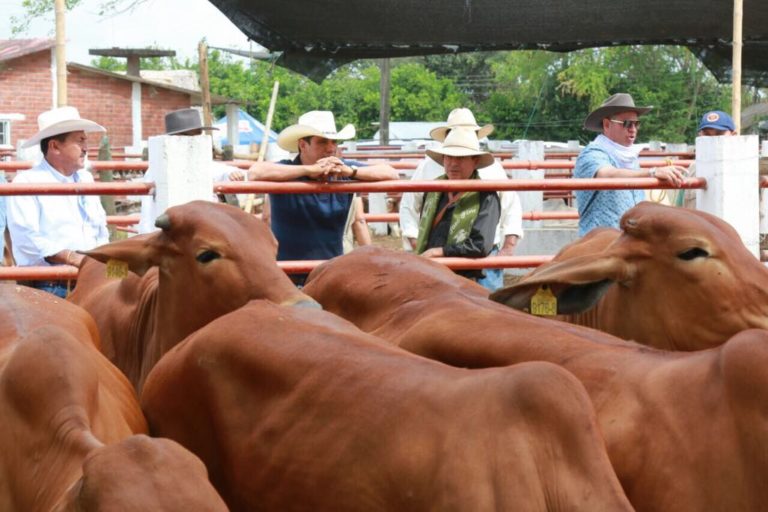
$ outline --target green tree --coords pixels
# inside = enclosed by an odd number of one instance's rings
[[[319,109],[334,111],[339,126],[350,122],[356,126],[359,138],[370,138],[376,131],[379,118],[379,92],[380,70],[373,61],[359,61],[336,70],[321,84],[317,84],[302,76],[267,62],[256,61],[248,63],[213,50],[208,60],[211,93],[239,99],[248,113],[259,119],[265,119],[274,80],[280,81],[280,89],[272,127],[278,130],[295,122],[303,112]],[[392,120],[442,120],[453,107],[463,104],[466,100],[449,79],[441,79],[417,62],[395,62],[392,71]]]
[[[459,53],[443,55],[431,55],[418,58],[416,62],[422,63],[426,69],[435,73],[437,77],[452,80],[460,92],[467,96],[470,105],[478,105],[487,100],[495,87],[495,83],[492,68],[492,62],[496,52],[472,52],[470,53]]]
[[[686,48],[669,46],[640,46],[591,49],[562,54],[538,51],[522,52],[506,52],[492,59],[492,68],[498,86],[478,110],[498,125],[497,137],[551,140],[566,140],[576,138],[586,142],[594,136],[581,128],[586,114],[615,92],[628,92],[641,104],[654,104],[655,110],[644,119],[641,140],[659,139],[671,142],[692,141],[695,136],[698,116],[708,109],[719,108],[727,110],[730,87],[718,84],[712,75]]]

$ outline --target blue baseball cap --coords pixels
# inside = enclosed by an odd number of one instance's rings
[[[717,110],[705,113],[701,120],[698,130],[700,131],[707,128],[722,130],[735,131],[735,125],[730,115],[722,111]]]

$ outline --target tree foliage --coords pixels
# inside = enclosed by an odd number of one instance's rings
[[[398,121],[441,121],[456,106],[466,106],[473,109],[479,122],[496,124],[494,137],[499,139],[570,140],[588,141],[594,135],[581,127],[588,113],[615,92],[630,92],[638,105],[654,105],[654,110],[642,120],[641,140],[691,141],[695,138],[697,121],[702,113],[711,109],[729,110],[730,87],[719,84],[687,49],[679,47],[641,46],[585,50],[569,53],[522,51],[393,60],[391,79],[391,119]],[[380,69],[374,61],[358,61],[337,70],[319,85],[302,76],[268,62],[244,60],[213,50],[208,60],[212,94],[238,99],[249,113],[258,119],[266,119],[273,82],[280,81],[280,90],[272,127],[278,130],[295,122],[302,113],[316,108],[334,111],[338,124],[353,123],[360,138],[370,138],[376,130],[379,117],[379,93]],[[142,59],[142,69],[197,69],[197,62],[178,62],[175,58]],[[94,65],[113,70],[125,69],[116,59],[102,58],[94,61]],[[745,95],[745,105],[760,98]],[[224,115],[221,106],[215,115]]]
[[[279,95],[272,125],[278,130],[296,122],[299,116],[306,111],[318,109],[333,111],[339,126],[350,122],[356,126],[359,138],[370,138],[376,131],[379,118],[379,94],[380,69],[373,61],[361,61],[339,68],[320,85],[298,74],[267,62],[259,61],[248,62],[230,57],[218,51],[212,51],[208,60],[211,93],[238,99],[250,115],[265,120],[274,81],[280,81]],[[466,101],[464,97],[450,80],[440,78],[419,64],[405,62],[392,69],[391,118],[399,120],[441,120],[451,108]]]

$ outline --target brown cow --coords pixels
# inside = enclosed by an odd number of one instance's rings
[[[96,327],[85,311],[50,294],[22,286],[0,285],[0,455],[0,511],[85,511],[108,510],[121,511],[190,509],[218,511],[227,509],[208,481],[201,463],[190,453],[169,441],[153,440],[140,435],[147,432],[147,426],[130,383],[97,349]],[[162,468],[146,465],[150,460],[177,461]],[[110,460],[110,471],[93,466],[97,460]],[[133,456],[138,446],[143,446],[142,454],[163,456],[151,458]],[[172,480],[162,473],[177,470]],[[174,500],[165,499],[166,493],[176,495]]]
[[[768,502],[768,487],[763,476],[768,470],[768,418],[764,413],[768,405],[764,391],[768,386],[768,333],[760,330],[746,331],[719,348],[692,353],[660,351],[628,342],[594,330],[524,314],[487,300],[485,291],[438,264],[416,256],[366,247],[328,262],[314,270],[304,291],[319,301],[326,310],[341,315],[368,332],[414,352],[455,366],[474,368],[502,366],[528,361],[549,361],[563,366],[581,380],[591,397],[607,444],[609,457],[631,502],[639,510],[712,511],[759,510]]]
[[[617,336],[661,349],[692,351],[718,346],[737,333],[750,328],[768,328],[768,270],[744,246],[735,230],[724,221],[706,213],[645,202],[628,211],[621,221],[622,232],[610,229],[592,232],[583,239],[567,247],[550,262],[531,273],[513,286],[493,293],[491,299],[521,310],[527,309],[532,296],[543,286],[548,286],[558,298],[558,308],[561,313],[573,313],[564,319],[574,323],[594,327]]]
[[[299,303],[317,307],[316,303],[299,291],[276,265],[276,241],[265,224],[235,207],[203,201],[197,201],[168,209],[157,221],[162,231],[105,245],[90,251],[80,271],[77,287],[69,299],[91,313],[97,323],[106,356],[126,374],[139,391],[146,376],[162,355],[188,335],[212,320],[243,305],[252,299],[262,298],[281,304]],[[131,271],[125,279],[108,277],[104,263],[110,260],[127,264]]]
[[[94,449],[86,455],[83,465],[83,476],[75,483],[53,512],[113,511],[126,512],[165,511],[227,512],[227,506],[208,480],[207,471],[201,460],[175,442],[167,439],[156,439],[141,435],[129,437],[118,443]]]
[[[404,352],[360,331],[348,322],[326,312],[281,306],[265,301],[254,301],[200,329],[163,357],[149,375],[142,394],[142,405],[154,433],[175,439],[203,459],[217,488],[233,510],[322,511],[526,510],[631,510],[604,450],[589,399],[578,381],[559,367],[545,363],[529,363],[509,368],[472,371],[453,368]]]

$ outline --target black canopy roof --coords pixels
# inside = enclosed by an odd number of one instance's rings
[[[672,44],[689,46],[722,81],[730,77],[733,1],[727,0],[353,0],[210,0],[250,38],[274,52],[282,51],[281,64],[316,79],[323,77],[334,68],[353,60],[482,50],[539,49],[566,51],[591,47],[636,44]],[[768,83],[768,0],[744,0],[743,51],[743,75],[746,80]]]

